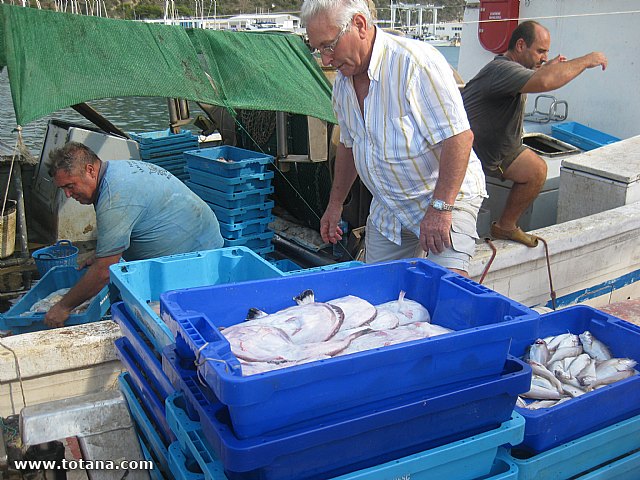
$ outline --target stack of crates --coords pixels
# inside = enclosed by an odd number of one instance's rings
[[[132,139],[138,142],[139,146],[140,158],[144,161],[157,165],[168,171],[184,182],[188,177],[185,168],[185,160],[183,154],[186,150],[191,150],[199,148],[198,138],[190,131],[186,130],[180,133],[175,134],[168,130],[140,133],[131,133],[129,134]]]
[[[634,480],[640,478],[640,375],[636,374],[623,380],[601,387],[552,407],[535,410],[515,408],[524,417],[526,424],[523,442],[509,450],[502,451],[500,456],[518,465],[520,480],[533,480],[541,478],[564,479],[599,479]],[[587,306],[574,306],[541,316],[534,338],[543,338],[565,333],[580,334],[588,330],[597,339],[606,345],[614,358],[630,358],[640,363],[640,327]],[[514,341],[509,352],[515,356],[523,356],[529,344]]]
[[[160,296],[163,292],[175,289],[278,277],[284,276],[282,272],[250,250],[243,247],[235,247],[180,254],[152,259],[118,263],[110,267],[111,287],[123,300],[111,306],[112,317],[120,326],[124,338],[116,340],[116,353],[128,371],[119,376],[120,387],[126,397],[137,427],[142,449],[149,460],[153,460],[158,469],[150,472],[153,479],[174,479],[168,466],[166,449],[176,438],[167,424],[164,408],[164,400],[176,392],[162,371],[161,360],[161,350],[175,341],[172,334],[160,317],[158,310]]]
[[[266,168],[274,160],[271,156],[230,146],[223,146],[185,152],[185,156],[189,178],[187,185],[213,209],[218,219],[225,246],[245,246],[264,256],[274,251],[272,240],[274,233],[268,226],[274,220],[271,211],[275,203],[268,198],[273,191],[272,181],[274,173]]]
[[[197,469],[204,478],[226,480],[263,480],[441,478],[468,480],[483,478],[517,478],[517,469],[511,460],[497,457],[500,445],[521,443],[524,431],[523,418],[513,411],[517,396],[530,388],[531,367],[507,354],[512,338],[522,342],[532,338],[538,314],[484,287],[425,260],[408,260],[284,276],[280,278],[178,290],[161,294],[161,312],[177,342],[162,350],[162,370],[175,392],[165,400],[165,420],[176,439],[163,450],[173,477],[186,480]],[[243,321],[252,306],[272,313],[292,305],[292,297],[307,289],[312,289],[318,302],[353,294],[375,305],[396,299],[401,290],[428,309],[433,322],[455,331],[449,334],[322,360],[243,377],[241,367],[220,330]]]

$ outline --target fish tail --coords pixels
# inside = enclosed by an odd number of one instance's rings
[[[315,301],[315,295],[313,291],[314,290],[307,289],[297,296],[293,297],[293,300],[299,305],[307,304],[316,302]]]

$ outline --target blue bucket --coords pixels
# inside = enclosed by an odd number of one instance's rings
[[[56,266],[77,266],[78,248],[72,245],[71,241],[67,240],[59,240],[56,244],[36,250],[32,255],[35,261],[38,271],[42,277],[47,271]]]

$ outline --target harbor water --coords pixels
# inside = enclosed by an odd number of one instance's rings
[[[118,127],[127,132],[140,132],[160,130],[168,128],[168,108],[166,99],[154,97],[131,97],[127,98],[109,98],[89,102],[91,106]],[[67,108],[22,126],[22,134],[25,145],[34,155],[39,155],[47,124],[50,119],[54,118],[80,124],[89,125],[87,120],[70,108]],[[10,147],[15,146],[17,137],[16,123],[6,67],[0,74],[0,141]],[[458,66],[459,47],[443,46],[437,48],[454,68]],[[201,112],[195,104],[191,104],[193,118]]]

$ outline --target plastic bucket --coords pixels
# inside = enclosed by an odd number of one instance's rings
[[[72,245],[71,241],[67,240],[59,240],[56,244],[36,250],[32,255],[35,261],[38,270],[41,276],[42,276],[50,269],[56,266],[76,266],[77,262],[78,248]]]
[[[6,258],[10,256],[14,253],[15,247],[16,210],[17,201],[13,200],[8,200],[4,208],[3,214],[0,218],[0,258]]]

